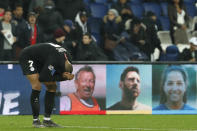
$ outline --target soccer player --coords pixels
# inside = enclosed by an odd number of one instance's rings
[[[51,43],[41,43],[43,44],[39,44],[27,47],[23,49],[20,55],[19,61],[24,74],[30,82],[32,87],[31,99],[31,103],[33,118],[33,126],[36,127],[59,127],[59,125],[58,125],[52,121],[50,117],[51,115],[54,103],[54,99],[57,86],[56,81],[72,80],[74,76],[75,75],[71,74],[73,69],[72,67],[70,54],[62,47],[58,45]],[[39,96],[41,89],[41,82],[46,85],[45,104],[45,112],[44,117],[43,124],[40,122],[39,117],[40,106],[39,101]]]

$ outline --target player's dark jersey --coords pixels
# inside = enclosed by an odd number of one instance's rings
[[[52,81],[61,81],[66,80],[62,78],[62,73],[65,72],[66,72],[65,66],[65,62],[67,58],[67,51],[62,47],[58,45],[51,43],[41,43],[43,44],[38,44],[24,48],[22,51],[20,55],[19,61],[23,71],[24,75],[28,75],[32,74],[39,73],[39,79],[41,82]]]

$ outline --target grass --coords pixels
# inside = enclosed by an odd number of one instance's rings
[[[65,127],[66,128],[33,128],[32,125],[32,116],[28,115],[23,115],[25,116],[0,116],[0,131],[55,131],[116,131],[121,130],[128,131],[126,130],[137,131],[141,131],[145,130],[152,131],[150,130],[157,131],[197,131],[197,125],[196,123],[197,119],[197,115],[63,115],[65,116],[59,115],[53,115],[52,118],[55,122]],[[42,120],[42,115],[41,118]]]

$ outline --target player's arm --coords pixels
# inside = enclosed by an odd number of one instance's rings
[[[69,72],[63,72],[62,75],[63,78],[67,80],[72,80],[74,77],[74,75]]]
[[[74,75],[69,72],[57,73],[56,71],[55,74],[54,73],[53,78],[57,81],[71,80],[74,78]]]
[[[62,73],[58,73],[58,72],[55,67],[53,63],[49,60],[49,61],[46,62],[40,73],[39,80],[39,81],[43,82],[58,81],[62,81],[67,80],[63,77]]]
[[[57,66],[55,66],[56,72],[55,74],[54,77],[58,77],[59,75],[65,80],[71,80],[75,77],[74,76],[72,73],[73,69],[72,65],[69,61],[66,54],[64,52],[64,58],[60,57],[62,58],[58,57],[59,58],[61,58],[57,61],[56,61],[55,65]]]
[[[58,81],[72,80],[74,76],[74,75],[68,72],[59,73],[58,71],[54,71],[56,70],[54,69],[51,70],[46,67],[44,68],[43,69],[40,73],[39,81],[43,82]]]
[[[56,78],[52,75],[56,73],[54,72],[56,71],[48,69],[48,67],[44,67],[40,73],[39,80],[39,81],[44,82],[51,82],[49,81],[53,82],[51,81],[57,81],[59,79],[60,81],[61,77],[59,75],[55,75],[56,77]]]
[[[40,71],[40,76],[39,80],[42,82],[53,81],[59,81],[72,80],[74,77],[74,75],[69,72],[65,70],[65,60],[63,60],[55,61],[58,59],[52,58],[50,59],[48,59],[48,60],[45,64],[41,72]],[[71,65],[70,65],[71,67],[73,66]]]

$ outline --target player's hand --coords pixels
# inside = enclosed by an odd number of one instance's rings
[[[68,72],[64,72],[62,75],[62,77],[68,80],[72,80],[74,77],[74,75]]]

